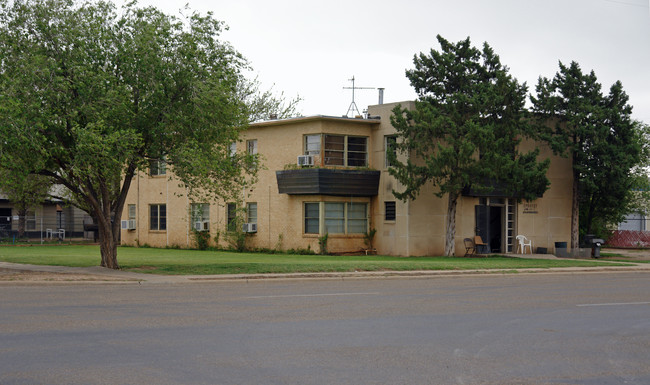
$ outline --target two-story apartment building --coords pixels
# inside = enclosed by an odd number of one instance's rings
[[[243,209],[250,247],[285,249],[309,248],[319,251],[318,238],[328,234],[327,247],[329,252],[355,252],[364,248],[363,234],[375,228],[374,246],[379,254],[408,256],[413,255],[440,255],[444,252],[447,199],[435,197],[433,185],[423,189],[417,199],[405,202],[397,200],[391,192],[401,188],[394,178],[389,175],[386,153],[397,139],[389,118],[392,108],[398,103],[369,106],[367,118],[354,118],[318,116],[266,121],[252,124],[244,134],[241,142],[236,144],[237,150],[260,154],[265,167],[259,171],[259,181],[242,194],[241,208],[234,202],[191,202],[185,195],[179,197],[178,185],[165,167],[154,167],[149,175],[139,174],[133,184],[127,198],[123,219],[127,221],[122,232],[122,244],[193,247],[192,228],[200,228],[211,233],[212,238],[227,231],[239,209]],[[463,238],[480,234],[494,252],[515,252],[515,235],[523,234],[533,241],[534,246],[552,249],[554,242],[570,240],[571,188],[571,160],[553,156],[549,148],[539,144],[542,157],[552,159],[548,175],[552,185],[544,196],[533,202],[518,202],[497,192],[477,194],[469,189],[458,203],[456,236],[456,255],[464,254]],[[414,108],[413,102],[401,102],[402,106]],[[529,147],[539,145],[531,141],[520,144]]]

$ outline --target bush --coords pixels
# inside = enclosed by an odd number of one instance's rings
[[[196,247],[200,250],[207,250],[209,246],[210,240],[210,233],[207,231],[200,231],[192,230],[192,236],[196,245]]]

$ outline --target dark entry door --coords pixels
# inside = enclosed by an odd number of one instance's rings
[[[480,236],[484,242],[488,244],[490,249],[489,252],[502,252],[503,226],[503,206],[476,205],[475,208],[476,234]]]

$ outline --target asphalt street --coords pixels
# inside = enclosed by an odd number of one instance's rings
[[[139,284],[135,282],[123,284],[4,285],[0,287],[0,384],[441,384],[650,384],[650,274],[641,272],[583,274],[519,274],[413,278],[329,280],[270,280],[226,282]]]

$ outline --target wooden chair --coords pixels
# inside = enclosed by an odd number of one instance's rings
[[[476,251],[476,247],[473,240],[470,238],[464,238],[464,243],[466,251],[464,257],[470,257],[475,255]]]
[[[482,240],[481,236],[475,236],[474,239],[475,250],[477,254],[488,254],[489,252],[489,245]]]

